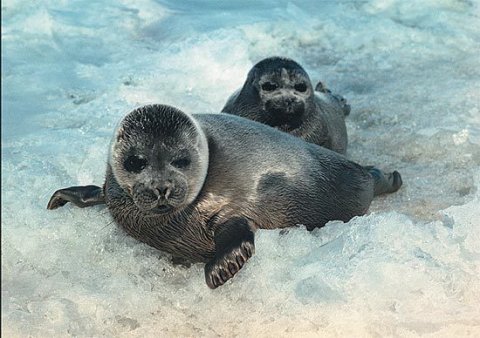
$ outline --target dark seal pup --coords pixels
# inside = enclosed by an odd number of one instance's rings
[[[310,230],[324,225],[331,220],[349,221],[353,217],[365,214],[375,194],[397,191],[402,184],[399,172],[384,175],[379,169],[363,167],[338,154],[259,123],[228,114],[198,114],[190,116],[172,107],[161,105],[150,105],[134,110],[124,118],[114,135],[111,146],[103,189],[96,186],[72,187],[56,191],[49,202],[48,209],[55,209],[69,202],[81,207],[105,203],[115,221],[131,235],[139,240],[182,259],[194,262],[206,262],[205,275],[208,286],[215,289],[234,276],[254,253],[254,230],[259,229],[271,229],[302,225]]]
[[[299,64],[291,59],[279,57],[271,57],[258,62],[249,72],[243,87],[232,94],[223,108],[222,112],[240,116],[268,125],[301,138],[308,142],[313,143],[342,154],[346,154],[347,142],[347,134],[345,122],[345,117],[350,113],[350,107],[341,96],[332,94],[322,83],[317,84],[314,92],[309,76]]]

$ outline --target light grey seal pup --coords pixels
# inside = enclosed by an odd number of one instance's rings
[[[256,122],[229,114],[201,114],[189,115],[175,108],[163,105],[150,105],[136,109],[125,117],[114,134],[110,149],[105,182],[103,188],[95,186],[72,187],[55,191],[46,208],[53,209],[70,202],[81,207],[105,203],[115,221],[133,237],[158,249],[192,262],[206,262],[205,277],[209,287],[216,288],[234,276],[254,253],[254,230],[259,229],[271,229],[303,225],[310,230],[324,225],[331,220],[348,221],[353,217],[365,214],[374,195],[398,190],[402,183],[399,173],[384,174],[376,168],[366,169],[341,155]]]
[[[280,57],[269,57],[257,63],[249,72],[243,87],[232,94],[223,108],[222,112],[240,116],[263,123],[303,139],[308,142],[319,145],[342,154],[346,153],[348,140],[345,122],[345,118],[350,112],[350,107],[341,96],[332,94],[321,82],[313,89],[309,76],[306,72],[298,63],[291,59]]]

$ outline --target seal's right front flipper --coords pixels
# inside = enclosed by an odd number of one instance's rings
[[[52,210],[60,207],[65,205],[66,203],[70,202],[79,207],[82,208],[100,204],[105,204],[105,198],[103,188],[97,186],[91,185],[86,186],[76,186],[62,189],[58,190],[53,194],[48,203],[47,209]]]
[[[246,262],[254,253],[254,234],[245,218],[233,218],[218,226],[215,232],[215,244],[216,250],[215,257],[205,265],[205,276],[207,285],[213,289],[217,288],[233,277],[243,266]]]

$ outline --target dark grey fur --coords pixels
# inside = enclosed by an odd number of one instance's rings
[[[115,135],[111,148],[103,194],[96,201],[104,199],[114,220],[135,238],[154,247],[193,262],[207,262],[205,270],[207,284],[213,288],[223,284],[234,275],[254,253],[254,229],[270,229],[304,225],[308,230],[323,226],[330,220],[349,221],[352,217],[365,214],[376,191],[381,187],[387,192],[397,191],[402,182],[398,173],[386,179],[378,169],[372,168],[374,173],[336,153],[256,122],[226,114],[201,114],[190,116],[172,107],[160,105],[152,105],[137,109],[126,116]],[[65,200],[67,188],[56,192],[49,203],[50,210],[69,202],[82,205],[77,199]],[[132,156],[147,160],[135,172],[131,172]],[[178,157],[190,158],[188,165],[178,166]]]
[[[240,116],[269,125],[303,139],[308,142],[313,143],[342,154],[346,154],[347,144],[347,135],[345,121],[345,116],[349,114],[350,107],[343,98],[330,92],[321,83],[317,85],[317,92],[313,88],[309,76],[299,64],[291,59],[279,57],[270,57],[259,62],[251,69],[242,88],[238,90],[230,97],[221,112]]]

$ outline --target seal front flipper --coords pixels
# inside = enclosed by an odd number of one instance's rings
[[[382,195],[383,194],[396,192],[403,184],[401,176],[398,171],[394,171],[390,173],[385,173],[379,169],[373,166],[363,166],[370,174],[374,180],[374,196]]]
[[[53,194],[48,203],[47,209],[52,210],[60,207],[65,205],[66,203],[70,202],[79,207],[82,208],[100,204],[105,204],[105,198],[103,188],[97,186],[91,185],[85,186],[76,186],[62,189],[58,190]]]
[[[205,265],[205,276],[207,285],[211,288],[214,289],[223,284],[234,276],[243,266],[246,262],[254,253],[254,234],[245,218],[233,218],[218,226],[214,236],[216,253],[214,258]]]

